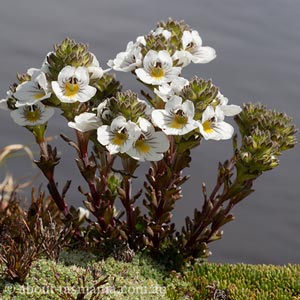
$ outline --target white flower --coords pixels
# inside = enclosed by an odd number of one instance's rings
[[[101,125],[101,122],[95,113],[85,112],[77,116],[75,116],[74,121],[75,122],[68,122],[68,126],[82,132],[84,132],[96,129]]]
[[[214,49],[210,47],[202,47],[202,40],[197,31],[193,30],[194,31],[184,31],[182,38],[182,49],[175,52],[173,56],[173,60],[178,60],[178,64],[184,66],[188,65],[191,61],[194,63],[207,63],[211,61],[216,57],[216,53]]]
[[[218,106],[219,106],[225,116],[234,116],[238,114],[242,111],[241,107],[237,105],[228,105],[228,98],[219,92],[218,91],[217,99],[212,103],[214,106],[214,102],[216,102]]]
[[[152,117],[153,123],[163,130],[167,135],[183,135],[193,130],[198,127],[197,122],[193,119],[195,110],[194,105],[190,100],[187,100],[182,103],[182,98],[178,96],[174,96],[166,103],[164,111],[161,109],[152,111]]]
[[[52,88],[57,97],[61,102],[68,103],[73,103],[78,101],[81,102],[85,102],[91,99],[96,93],[97,89],[89,85],[89,74],[87,68],[83,67],[77,67],[77,68],[70,66],[65,66],[60,72],[58,76],[58,81],[52,81]]]
[[[139,103],[141,103],[145,105],[145,109],[144,111],[145,115],[149,116],[150,118],[151,116],[151,114],[154,109],[153,106],[149,105],[149,103],[148,103],[144,100],[137,98],[139,99],[137,99]]]
[[[31,80],[24,82],[17,86],[16,91],[13,95],[17,100],[16,107],[35,104],[37,102],[50,97],[51,93],[49,87],[48,81],[47,81],[45,73],[38,69],[31,68],[26,73],[31,76]]]
[[[134,43],[131,40],[127,45],[126,51],[118,53],[116,57],[116,58],[112,60],[109,60],[107,64],[112,68],[117,71],[128,72],[132,71],[138,67],[142,66],[142,60],[143,58],[141,52],[141,47],[139,46],[142,41]],[[144,37],[139,37],[142,38]]]
[[[18,109],[11,111],[11,117],[13,118],[14,122],[21,126],[35,126],[40,125],[45,123],[53,116],[54,112],[54,108],[43,105],[41,102],[37,102],[36,104],[23,106],[18,108]]]
[[[0,102],[0,109],[7,110],[9,110],[8,103],[7,104],[8,99],[12,97],[13,94],[11,90],[9,90],[6,92],[7,96],[5,99],[1,99]]]
[[[203,113],[201,121],[197,121],[199,128],[200,132],[204,138],[204,139],[209,140],[209,139],[218,140],[223,140],[230,139],[232,136],[234,132],[234,128],[229,124],[223,121],[224,119],[224,115],[222,111],[218,105],[214,110],[213,106],[208,106]]]
[[[154,93],[158,96],[165,102],[166,102],[174,95],[179,94],[184,87],[189,84],[189,81],[182,77],[176,77],[170,84],[166,83],[165,83],[159,86],[158,89],[154,88]]]
[[[138,46],[145,46],[146,44],[146,40],[144,36],[139,36],[136,38],[136,42],[135,45]]]
[[[105,100],[98,105],[98,106],[99,107],[92,109],[97,111],[97,115],[99,119],[103,120],[104,119],[108,119],[112,114],[111,110],[107,107],[108,100],[107,99]]]
[[[46,74],[50,73],[49,72],[49,68],[48,57],[55,52],[52,51],[50,52],[48,52],[42,63],[42,66],[40,70]]]
[[[138,124],[141,130],[140,136],[138,138],[133,144],[132,148],[125,152],[130,156],[137,160],[143,161],[147,160],[148,161],[157,161],[163,159],[163,153],[169,149],[169,141],[167,137],[163,132],[159,131],[157,132],[149,121],[141,117],[138,119]]]
[[[100,126],[97,130],[97,138],[100,143],[106,147],[110,154],[123,153],[130,149],[135,141],[139,138],[141,130],[135,123],[131,121],[127,121],[123,116],[117,116],[112,122],[110,126],[104,125]]]
[[[78,207],[77,212],[78,210],[78,214],[79,222],[83,221],[87,218],[89,217],[90,213],[88,209],[82,207]]]
[[[181,69],[180,67],[173,67],[173,61],[168,51],[164,50],[158,52],[151,49],[145,56],[143,62],[143,68],[136,69],[136,74],[141,81],[148,84],[156,85],[160,85],[164,83],[170,82],[179,76]]]
[[[168,40],[172,35],[172,33],[168,30],[165,29],[161,27],[157,27],[154,31],[151,31],[151,34],[154,36],[163,35],[166,40]]]
[[[91,55],[93,59],[91,65],[87,67],[90,77],[90,79],[98,79],[102,78],[103,74],[109,71],[110,69],[103,70],[100,66],[99,62],[94,54],[90,52]]]

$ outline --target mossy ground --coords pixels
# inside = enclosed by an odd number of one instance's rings
[[[81,299],[86,300],[95,299],[111,300],[115,299],[122,300],[160,300],[169,299],[173,300],[194,299],[213,299],[213,289],[209,290],[206,286],[213,286],[220,291],[228,290],[229,299],[234,300],[256,299],[261,300],[285,300],[300,299],[300,265],[277,266],[267,265],[250,265],[238,264],[234,265],[205,263],[188,266],[184,273],[169,272],[164,268],[148,258],[137,255],[131,263],[116,261],[112,258],[99,261],[95,255],[81,252],[63,252],[58,263],[43,259],[39,260],[33,265],[24,285],[12,284],[3,277],[0,281],[0,299],[6,300],[11,299],[19,300],[34,299]],[[91,292],[82,298],[77,298],[79,293],[88,289],[89,287]],[[108,275],[107,282],[96,290],[97,283],[106,277]],[[92,291],[99,293],[92,298]]]

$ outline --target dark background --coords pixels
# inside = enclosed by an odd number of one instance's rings
[[[102,67],[106,69],[106,62],[125,49],[127,42],[147,33],[154,27],[157,21],[166,20],[170,17],[178,20],[183,19],[193,28],[199,31],[204,43],[216,49],[218,57],[212,62],[205,65],[191,65],[184,69],[184,77],[191,78],[194,74],[207,79],[212,78],[214,82],[229,99],[232,104],[241,104],[248,101],[261,102],[269,107],[286,112],[293,117],[298,128],[300,105],[299,97],[300,45],[299,25],[300,21],[300,2],[296,0],[199,0],[172,1],[160,0],[147,1],[143,0],[89,0],[85,1],[71,0],[55,0],[49,1],[39,0],[2,0],[0,10],[0,92],[3,99],[10,84],[15,81],[16,72],[25,73],[29,67],[40,67],[45,55],[52,50],[52,45],[59,42],[67,36],[90,45],[90,49],[97,57]],[[285,153],[278,168],[262,176],[255,184],[256,192],[233,210],[237,220],[225,226],[223,239],[211,245],[212,254],[211,261],[226,262],[265,263],[283,264],[300,262],[300,243],[299,154],[300,150],[298,146],[293,150]],[[212,188],[215,181],[218,161],[223,161],[232,155],[231,141],[216,142],[210,140],[194,150],[192,166],[186,173],[192,175],[190,181],[184,186],[184,199],[177,203],[174,218],[178,226],[182,225],[186,215],[192,215],[193,209],[202,205],[200,185],[204,180],[207,184],[208,188]],[[58,147],[63,158],[55,176],[59,182],[72,178],[73,182],[69,195],[68,202],[76,206],[81,205],[82,198],[77,192],[77,186],[82,183],[73,161],[74,151],[58,138],[52,142]],[[13,123],[7,111],[0,111],[0,147],[13,143],[23,143],[30,146],[38,155],[33,138],[26,130]],[[11,160],[0,169],[3,175],[8,166],[17,179],[27,174],[39,172],[25,158],[21,157]],[[49,135],[57,135],[62,132],[72,137],[73,133],[58,112],[49,124]],[[131,75],[117,73],[117,78],[122,82],[125,89],[129,88],[137,92],[142,88]],[[42,182],[41,176],[35,182],[36,187]],[[137,184],[143,181],[142,172]]]

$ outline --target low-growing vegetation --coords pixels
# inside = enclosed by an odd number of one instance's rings
[[[185,271],[179,273],[175,271],[171,272],[145,255],[138,255],[134,257],[132,262],[117,261],[113,257],[103,260],[92,254],[84,252],[73,251],[71,252],[62,252],[58,261],[40,259],[35,262],[23,284],[13,284],[3,277],[0,282],[0,295],[3,300],[13,299],[17,300],[42,299],[77,299],[88,300],[92,299],[111,300],[115,299],[122,300],[136,299],[153,300],[204,300],[219,299],[242,300],[248,299],[255,300],[293,300],[300,299],[300,265],[277,266],[267,265],[226,264],[202,263],[187,266]]]

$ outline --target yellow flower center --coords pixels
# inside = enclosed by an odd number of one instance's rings
[[[31,106],[25,107],[23,111],[23,117],[28,121],[32,123],[34,123],[41,119],[42,113],[40,109],[37,106],[33,105]]]
[[[205,132],[208,133],[212,133],[214,131],[213,128],[213,121],[211,120],[206,120],[202,125]]]
[[[141,135],[139,139],[135,142],[135,148],[141,153],[147,153],[149,152],[151,148],[145,141],[145,139],[143,135]]]
[[[34,98],[36,100],[38,100],[46,95],[45,94],[44,92],[41,92],[36,94],[35,93]]]
[[[181,129],[187,124],[188,120],[188,118],[181,109],[179,109],[174,116],[174,117],[170,125],[171,128],[180,129]]]
[[[157,62],[159,63],[156,63],[155,67],[152,68],[151,72],[151,76],[155,78],[155,79],[159,79],[163,77],[165,74],[164,69],[163,71],[161,63]]]
[[[116,145],[121,146],[124,144],[127,139],[127,133],[126,129],[121,130],[120,132],[116,132],[113,140],[112,143]]]
[[[79,92],[80,86],[76,77],[71,77],[67,83],[66,81],[65,88],[65,96],[70,97],[74,96],[75,95]]]

